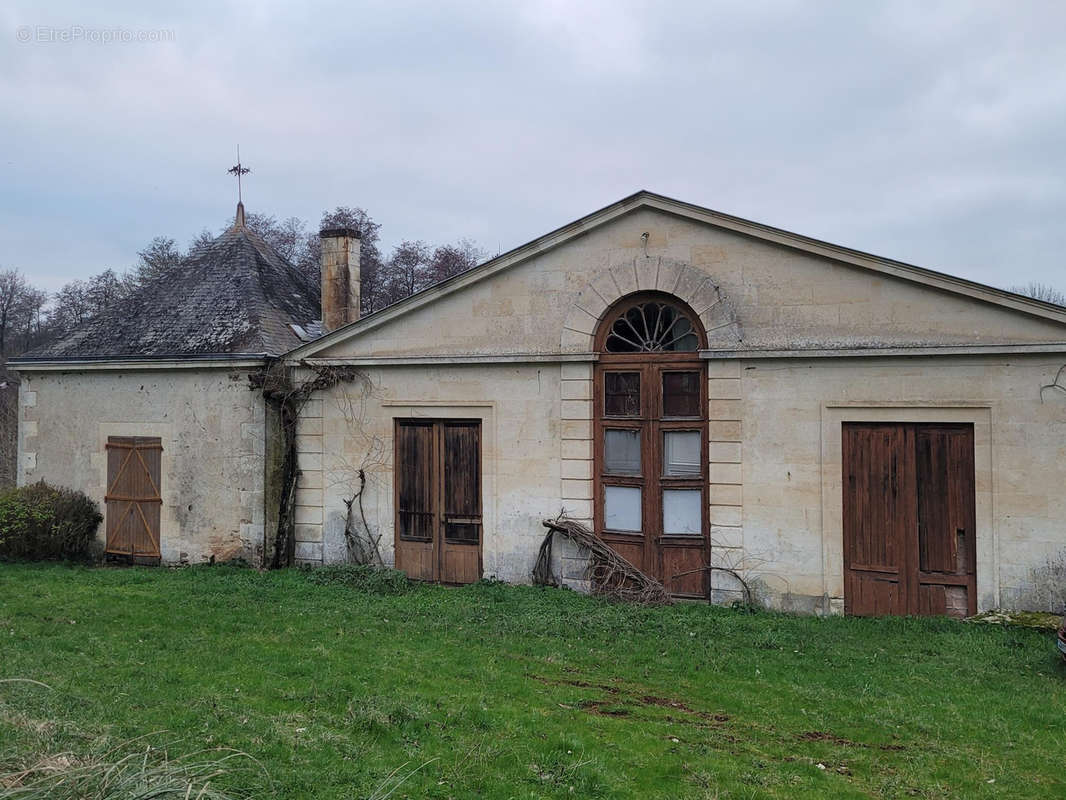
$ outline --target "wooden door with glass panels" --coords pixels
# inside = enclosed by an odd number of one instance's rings
[[[709,561],[709,536],[707,510],[706,371],[697,353],[704,336],[695,315],[673,298],[642,294],[609,311],[599,338],[600,359],[595,372],[594,389],[596,417],[594,451],[595,489],[595,526],[598,535],[628,561],[660,580],[676,596],[707,597],[707,565]]]
[[[481,420],[448,420],[396,419],[394,440],[395,536],[396,567],[413,579],[454,584],[473,583],[482,576],[481,431]]]

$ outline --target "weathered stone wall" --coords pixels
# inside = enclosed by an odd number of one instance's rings
[[[0,368],[0,489],[8,488],[15,485],[17,474],[18,413],[18,383],[13,376],[7,375]]]
[[[345,503],[358,487],[357,470],[365,468],[368,481],[363,503],[371,532],[380,535],[386,561],[393,561],[393,427],[395,418],[465,418],[482,420],[483,515],[486,534],[483,548],[484,574],[513,582],[528,582],[539,544],[546,532],[540,522],[564,508],[573,513],[577,505],[566,498],[561,470],[561,393],[559,364],[551,365],[517,365],[426,367],[377,367],[366,370],[369,386],[342,383],[310,401],[302,414],[298,440],[301,475],[296,498],[296,557],[302,564],[341,561],[345,556]],[[588,514],[587,505],[582,505],[577,514]]]
[[[935,357],[919,359],[714,361],[710,365],[710,509],[713,564],[740,570],[768,605],[804,612],[841,612],[843,605],[840,433],[842,421],[960,421],[975,424],[979,606],[1061,610],[1062,588],[1053,584],[1066,562],[1066,524],[1066,395],[1040,392],[1062,364],[1045,356],[1016,357]],[[311,402],[299,439],[302,476],[297,497],[297,554],[309,564],[344,559],[344,498],[353,495],[356,469],[367,468],[369,479],[365,503],[370,529],[381,536],[387,559],[391,560],[393,535],[392,432],[395,417],[478,417],[484,426],[485,574],[526,583],[544,532],[540,521],[562,509],[590,524],[592,495],[589,364],[369,367],[370,397],[340,386]],[[741,600],[738,583],[724,573],[713,574],[716,601]]]
[[[1066,356],[1029,356],[899,359],[752,360],[735,365],[739,400],[733,402],[743,423],[742,465],[736,477],[743,504],[737,536],[743,551],[780,605],[815,609],[820,596],[836,607],[843,598],[841,426],[844,421],[965,422],[974,424],[977,516],[977,583],[979,608],[1005,607],[1060,611],[1062,592],[1040,580],[1040,571],[1066,560],[1066,394],[1040,390],[1052,381]]]
[[[588,353],[598,319],[609,303],[633,291],[654,287],[689,301],[711,331],[713,347],[724,349],[835,348],[1066,341],[1066,325],[893,277],[644,208],[524,262],[316,354],[329,357],[456,356],[453,364],[366,367],[374,385],[374,398],[357,403],[340,388],[314,406],[300,442],[306,471],[300,489],[299,554],[310,562],[343,558],[343,501],[351,492],[350,474],[373,442],[381,451],[368,494],[371,525],[392,548],[391,420],[397,416],[481,416],[486,422],[486,574],[527,581],[543,531],[539,519],[565,506],[576,518],[590,522],[593,503],[591,361],[513,365],[461,362],[479,355]],[[805,611],[841,612],[843,585],[839,426],[845,421],[960,421],[974,424],[977,447],[978,605],[1061,609],[1056,575],[1066,574],[1066,503],[1060,488],[1066,484],[1066,409],[1061,391],[1039,393],[1054,377],[1066,356],[957,356],[911,358],[723,359],[708,363],[710,517],[714,564],[739,570],[769,605]],[[740,599],[737,581],[716,571],[712,580],[715,600]],[[353,404],[369,422],[368,433],[352,434]],[[647,256],[640,239],[649,232]]]
[[[247,370],[176,369],[138,372],[95,371],[60,373],[22,372],[19,482],[23,484],[39,480],[83,490],[103,507],[106,488],[106,441],[109,436],[158,436],[163,440],[161,550],[164,563],[198,563],[209,559],[224,560],[240,557],[258,565],[263,548],[264,410],[261,393],[249,390]]]

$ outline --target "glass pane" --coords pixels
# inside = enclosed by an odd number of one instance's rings
[[[610,530],[623,531],[640,531],[642,526],[641,506],[642,490],[638,487],[605,486],[605,527]]]
[[[604,432],[604,464],[606,472],[614,474],[641,475],[641,448],[640,431],[633,430],[609,429]]]
[[[635,417],[640,415],[640,372],[609,372],[604,374],[604,412],[606,416],[629,417]]]
[[[701,434],[697,431],[669,431],[664,433],[663,475],[671,477],[698,477],[701,473]]]
[[[693,352],[698,350],[698,339],[695,333],[691,332],[675,341],[671,349],[678,352]]]
[[[479,540],[480,525],[473,523],[461,523],[447,522],[445,526],[445,539],[450,542],[455,542],[471,544],[477,544]]]
[[[702,492],[698,489],[685,489],[681,490],[663,490],[663,530],[665,534],[676,535],[702,535],[702,517],[701,513],[702,499]]]
[[[475,517],[481,515],[480,422],[466,422],[450,421],[443,424],[444,450],[444,512],[446,516]]]
[[[690,351],[696,349],[696,338],[693,332],[691,323],[683,316],[677,315],[676,320],[664,338],[663,349],[667,351]]]
[[[700,401],[699,372],[664,372],[662,376],[663,386],[663,416],[668,417],[700,417]]]
[[[634,329],[633,310],[631,310],[617,319],[613,325],[607,341],[607,348],[609,352],[640,352],[643,348],[643,336]]]
[[[420,541],[433,541],[434,514],[430,513],[411,512],[400,510],[399,514],[400,538],[405,540]]]
[[[399,532],[401,539],[420,541],[432,541],[434,537],[434,505],[433,430],[432,424],[402,420],[396,428],[397,491]]]
[[[652,301],[631,306],[615,318],[605,343],[607,352],[627,353],[632,352],[675,352],[694,351],[698,349],[698,336],[691,322],[675,307],[666,303]]]

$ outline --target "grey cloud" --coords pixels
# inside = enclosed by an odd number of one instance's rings
[[[164,233],[185,241],[231,214],[235,193],[226,174],[236,141],[253,169],[245,194],[250,209],[316,221],[324,207],[361,204],[382,222],[385,245],[410,236],[437,242],[470,236],[489,249],[508,248],[643,187],[781,227],[994,284],[1039,280],[1066,287],[1062,266],[1066,113],[1066,8],[1056,3],[892,2],[622,3],[539,0],[514,4],[385,2],[279,6],[243,4],[193,6],[154,14],[139,4],[77,5],[17,3],[4,12],[0,61],[0,123],[6,146],[0,169],[0,264],[19,267],[50,287],[110,266],[124,268],[152,236]],[[176,41],[164,44],[17,44],[14,31],[22,24],[72,24],[173,29]]]

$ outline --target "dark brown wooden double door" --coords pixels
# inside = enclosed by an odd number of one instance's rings
[[[396,566],[412,579],[457,584],[476,582],[482,577],[482,551],[483,529],[481,479],[481,420],[445,420],[397,419],[395,425],[395,544]]]
[[[974,437],[973,424],[876,423],[843,423],[842,437],[845,612],[856,615],[948,615],[960,617],[976,613],[976,567]]]
[[[706,373],[703,364],[687,355],[657,354],[648,356],[605,356],[597,368],[594,389],[597,407],[594,464],[596,474],[595,523],[597,534],[619,554],[646,573],[661,580],[669,591],[677,596],[706,597],[709,548],[707,509]]]
[[[161,508],[160,480],[162,447],[160,438],[150,437],[109,437],[107,443],[107,491],[105,496],[106,518],[106,537],[105,552],[111,556],[119,556],[138,561],[154,562],[160,559],[160,530]]]

